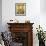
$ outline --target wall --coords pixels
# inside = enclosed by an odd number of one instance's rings
[[[2,0],[0,0],[0,31],[3,31],[1,30],[2,28]]]
[[[27,19],[31,20],[29,21],[35,23],[39,23],[39,18],[40,20],[39,16],[40,12],[40,0],[39,1],[37,0],[30,0],[32,1],[28,0],[22,0],[24,1],[18,0],[2,0],[2,22],[4,27],[8,21],[11,19],[15,19],[19,20],[19,22],[23,22]],[[15,16],[15,3],[19,3],[17,2],[23,2],[21,3],[26,2],[26,16]],[[5,27],[3,28],[7,29]],[[18,19],[18,18],[19,18],[20,19]],[[23,19],[22,20],[22,18],[23,18]],[[38,21],[37,22],[37,20],[38,20]]]
[[[40,7],[42,13],[44,13],[45,15],[46,11],[46,0],[40,0],[40,5],[41,9]]]
[[[40,23],[43,28],[44,31],[46,31],[46,20],[45,22],[46,18],[46,0],[40,0]]]
[[[38,46],[38,40],[36,36],[36,26],[37,28],[40,23],[41,25],[42,26],[44,30],[46,30],[45,26],[46,28],[46,22],[43,20],[46,20],[46,15],[44,15],[41,11],[43,10],[40,8],[44,7],[42,6],[42,2],[39,1],[41,0],[2,0],[2,23],[3,29],[1,30],[6,31],[8,30],[8,27],[7,22],[12,19],[16,19],[20,21],[18,22],[25,22],[25,20],[30,20],[31,23],[34,23],[33,28],[33,37],[34,35],[33,40],[33,44],[34,46]],[[15,3],[20,3],[18,2],[24,3],[22,2],[26,3],[26,16],[15,16]],[[41,2],[41,6],[40,4]]]

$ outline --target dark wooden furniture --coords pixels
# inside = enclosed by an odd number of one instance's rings
[[[33,23],[6,23],[9,25],[8,29],[9,27],[9,31],[11,31],[12,35],[12,39],[15,39],[13,41],[20,43],[24,43],[23,44],[22,46],[33,46],[33,29],[32,31],[33,26],[32,28]]]

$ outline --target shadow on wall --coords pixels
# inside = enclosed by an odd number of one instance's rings
[[[41,13],[46,14],[46,0],[40,0],[40,7]]]
[[[0,0],[0,31],[2,31],[2,0]]]

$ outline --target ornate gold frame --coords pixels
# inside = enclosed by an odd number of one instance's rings
[[[15,15],[18,16],[25,16],[26,14],[26,3],[16,3],[15,6]]]

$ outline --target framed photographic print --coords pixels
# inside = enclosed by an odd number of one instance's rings
[[[18,16],[25,16],[26,14],[26,3],[16,3],[15,6],[15,15]]]

